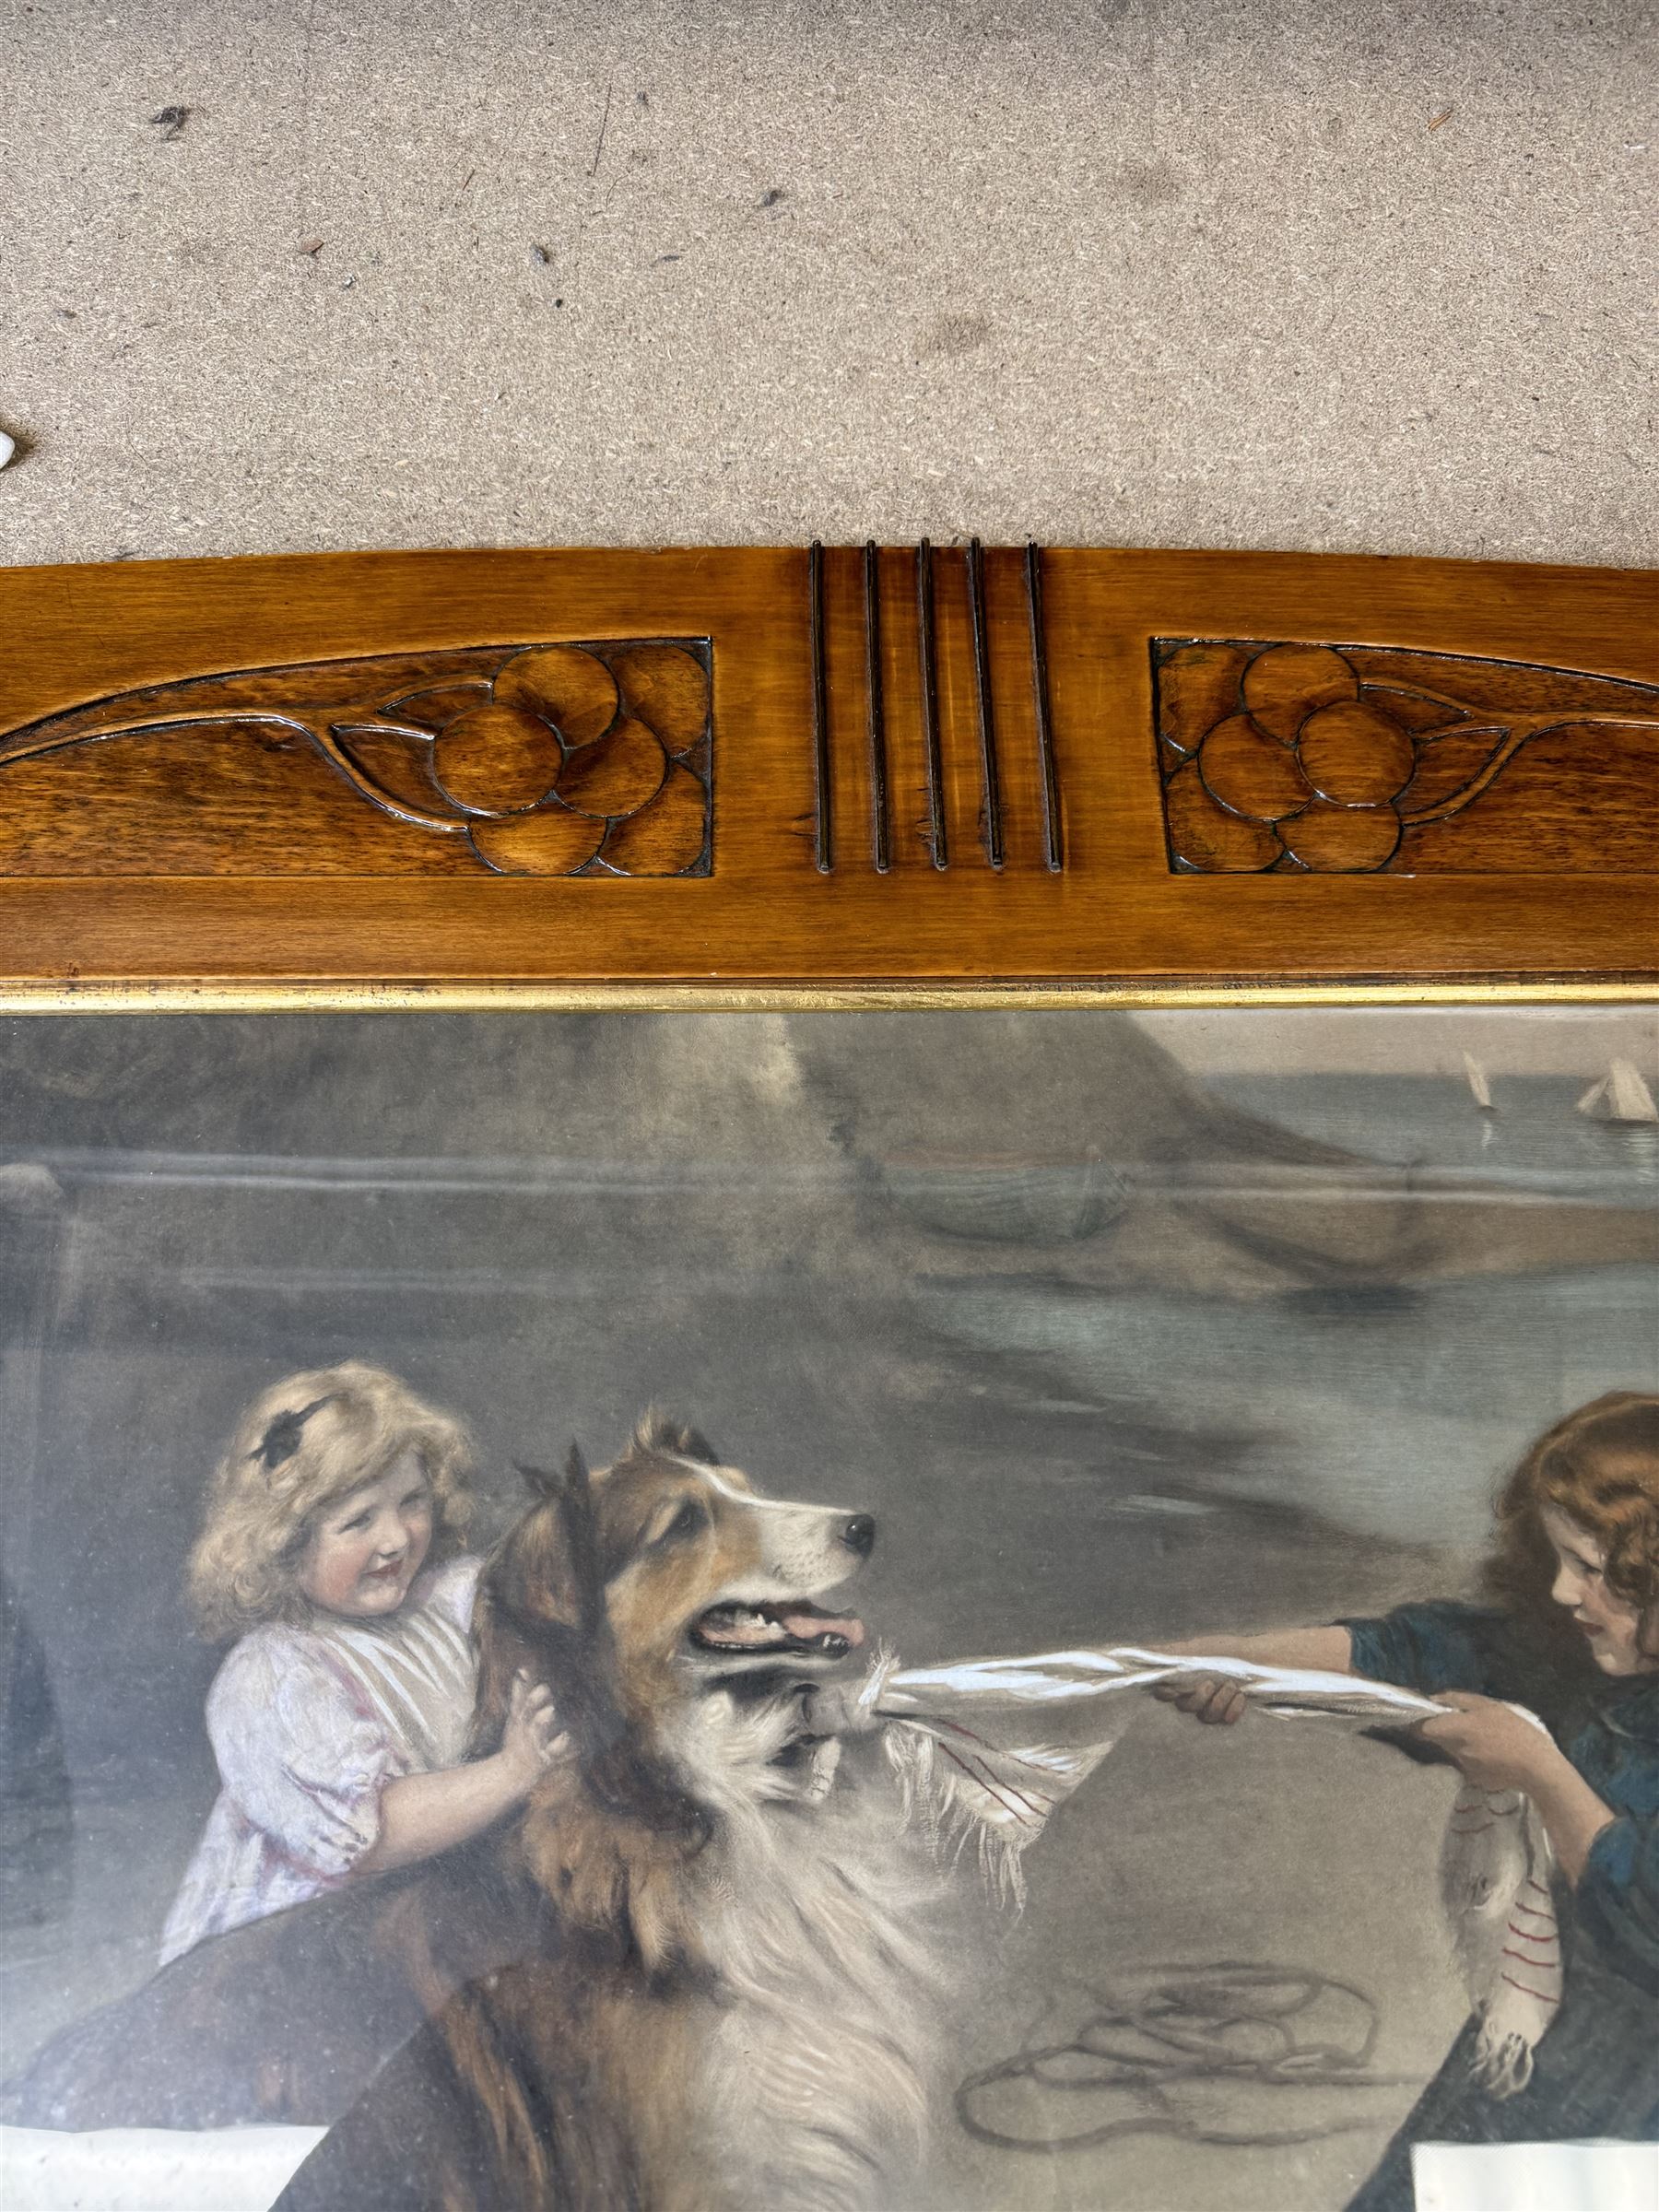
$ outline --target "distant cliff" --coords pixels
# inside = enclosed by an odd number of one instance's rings
[[[1454,1277],[1659,1260],[1659,1211],[1495,1191],[1489,1182],[1366,1161],[1238,1112],[1211,1095],[1126,1017],[1059,1014],[959,1015],[952,1013],[875,1017],[848,1051],[825,1025],[794,1030],[815,1095],[833,1104],[837,1130],[914,1232],[936,1238],[938,1264],[971,1242],[979,1268],[1041,1272],[1081,1284],[1245,1294],[1299,1288],[1379,1287]]]
[[[397,1162],[408,1185],[455,1162],[509,1184],[527,1161],[565,1179],[567,1206],[629,1176],[659,1193],[660,1255],[725,1247],[734,1261],[779,1252],[866,1271],[891,1241],[976,1251],[975,1265],[994,1272],[1046,1262],[1078,1282],[1238,1293],[1400,1282],[1659,1259],[1659,1211],[1495,1193],[1488,1183],[1367,1162],[1236,1111],[1207,1092],[1124,1014],[951,1012],[805,1016],[218,1016],[0,1022],[0,1158],[101,1150],[214,1160],[297,1159],[339,1164]],[[272,1220],[273,1257],[289,1232]]]

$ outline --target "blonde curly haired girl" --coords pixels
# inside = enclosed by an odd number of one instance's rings
[[[423,1858],[469,1839],[523,1800],[556,1747],[550,1693],[520,1680],[499,1752],[469,1763],[464,1759],[477,1682],[469,1620],[480,1561],[464,1548],[471,1511],[471,1448],[464,1428],[383,1369],[350,1362],[289,1376],[250,1404],[214,1474],[187,1580],[192,1606],[206,1636],[236,1639],[209,1689],[206,1721],[223,1784],[163,1932],[162,1962],[226,1930],[360,1877]]]

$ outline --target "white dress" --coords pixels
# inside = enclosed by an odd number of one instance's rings
[[[398,1612],[382,1621],[320,1616],[310,1625],[262,1624],[239,1641],[220,1665],[206,1700],[206,1724],[223,1785],[168,1918],[159,1954],[164,1964],[203,1939],[339,1887],[379,1835],[381,1793],[393,1778],[453,1767],[464,1758],[476,1692],[477,1665],[469,1626],[480,1560],[467,1556],[418,1577]]]

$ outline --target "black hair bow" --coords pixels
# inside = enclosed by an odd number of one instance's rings
[[[267,1427],[260,1441],[248,1455],[251,1459],[261,1461],[266,1473],[273,1473],[300,1449],[304,1424],[319,1410],[330,1402],[334,1394],[327,1394],[300,1408],[286,1411],[274,1418]]]

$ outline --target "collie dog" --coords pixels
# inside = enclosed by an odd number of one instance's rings
[[[924,1840],[909,1831],[878,1741],[834,1735],[817,1720],[817,1685],[863,1641],[858,1619],[819,1605],[864,1565],[876,1534],[865,1513],[766,1499],[693,1433],[648,1418],[617,1463],[589,1477],[575,1453],[562,1477],[531,1476],[535,1502],[485,1564],[475,1614],[480,1665],[475,1747],[494,1747],[517,1670],[550,1686],[571,1750],[546,1772],[523,1813],[469,1846],[216,1937],[163,1970],[140,1992],[57,2039],[0,2103],[0,2117],[38,2126],[219,2125],[248,2119],[333,2123],[278,2202],[278,2212],[729,2212],[750,2204],[798,2212],[852,2212],[904,2202],[940,2070],[942,1875]]]

